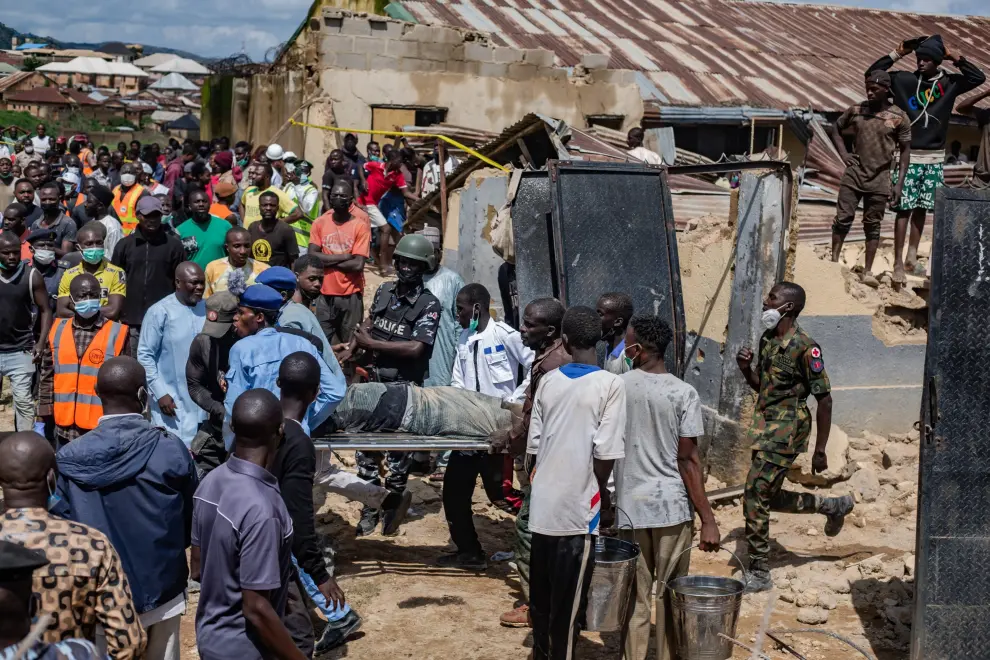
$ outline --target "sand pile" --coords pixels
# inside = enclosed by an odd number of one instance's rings
[[[726,219],[714,215],[688,220],[686,231],[678,232],[677,239],[687,331],[699,333],[718,341],[724,341],[728,318],[732,273],[725,270],[733,255],[733,231]],[[709,317],[702,330],[702,322],[710,308]]]

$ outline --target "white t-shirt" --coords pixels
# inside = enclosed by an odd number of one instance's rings
[[[625,446],[625,457],[615,465],[615,479],[617,503],[616,521],[619,526],[630,523],[637,529],[668,527],[691,521],[694,513],[677,465],[677,452],[680,437],[701,437],[704,432],[700,401],[697,391],[690,385],[670,374],[651,374],[638,369],[620,375],[627,393],[627,411]]]
[[[436,160],[430,159],[423,168],[423,181],[421,194],[425,196],[432,193],[440,188],[440,167]],[[453,156],[448,156],[444,164],[444,172],[445,176],[449,175],[455,170],[459,163]]]
[[[46,135],[45,137],[35,136],[30,138],[36,153],[43,156],[51,149],[51,137]]]
[[[534,399],[527,448],[527,453],[536,455],[535,473],[531,483],[532,489],[530,528],[532,532],[552,536],[567,536],[598,533],[600,514],[600,492],[593,470],[593,459],[610,460],[623,458],[627,411],[625,387],[619,377],[590,365],[572,363],[546,374],[540,383]]]
[[[632,157],[651,165],[663,165],[663,158],[658,154],[641,146],[626,152]]]

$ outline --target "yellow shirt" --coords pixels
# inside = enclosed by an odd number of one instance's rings
[[[229,278],[234,269],[226,257],[209,262],[205,270],[205,287],[204,298],[216,293],[228,290]],[[269,267],[264,263],[248,258],[247,263],[240,270],[246,278],[246,285],[254,284],[257,275]]]
[[[244,211],[243,226],[246,228],[255,222],[261,219],[259,201],[260,195],[264,192],[271,192],[277,195],[279,199],[279,207],[277,215],[279,219],[285,218],[295,210],[297,205],[285,192],[273,186],[263,191],[256,186],[251,186],[244,191],[242,198],[242,202],[244,206]]]
[[[104,259],[101,263],[99,269],[93,274],[99,282],[101,287],[101,306],[107,305],[109,295],[126,295],[126,277],[123,269],[110,263]],[[66,270],[59,283],[58,298],[70,297],[70,283],[78,275],[85,272],[81,263]]]

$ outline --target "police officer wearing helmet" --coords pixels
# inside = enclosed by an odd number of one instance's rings
[[[384,283],[378,288],[367,320],[356,330],[350,344],[338,355],[342,363],[353,358],[367,367],[372,378],[385,384],[410,382],[421,386],[429,371],[429,363],[440,320],[441,302],[424,287],[423,276],[436,269],[437,259],[432,243],[422,235],[411,234],[402,238],[395,249],[393,258],[398,280]],[[389,451],[386,458],[388,473],[384,486],[401,495],[405,489],[412,457],[411,453]],[[378,466],[383,457],[381,452],[357,452],[358,476],[380,486]],[[365,506],[356,534],[363,535],[373,533],[379,521],[379,510]],[[405,405],[399,399],[407,387],[389,388],[382,401],[394,401],[395,405]],[[389,529],[391,512],[386,510],[384,524]]]
[[[401,238],[394,252],[394,262],[398,280],[383,283],[377,290],[368,318],[355,332],[350,344],[340,355],[342,362],[355,357],[360,364],[369,366],[373,380],[385,383],[409,382],[421,385],[428,374],[430,358],[439,323],[441,304],[435,296],[424,288],[423,278],[425,274],[435,269],[437,258],[432,244],[424,236],[413,234]]]

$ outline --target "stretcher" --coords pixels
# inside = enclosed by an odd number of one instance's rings
[[[490,439],[474,436],[427,436],[396,432],[362,433],[339,433],[313,438],[315,449],[322,451],[344,451],[349,450],[372,451],[424,451],[473,450],[490,451]]]

